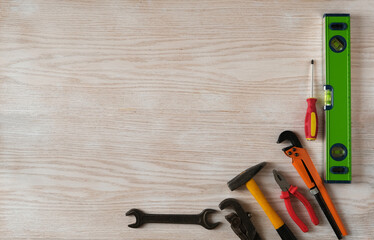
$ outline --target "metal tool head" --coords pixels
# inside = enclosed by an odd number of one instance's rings
[[[142,220],[145,213],[142,211],[138,209],[130,209],[127,213],[126,211],[126,216],[130,216],[131,215],[135,216],[136,220],[136,222],[132,224],[127,225],[132,228],[136,228],[140,227],[143,223],[143,221]]]
[[[238,216],[241,220],[242,221],[238,222],[237,221],[233,224],[238,224],[239,222],[239,225],[243,222],[245,223],[243,224],[248,224],[250,222],[246,220],[249,219],[250,215],[249,213],[246,213],[240,204],[236,199],[232,198],[227,198],[220,203],[219,206],[220,209],[223,210],[227,208],[231,208],[236,212],[236,216]],[[233,220],[232,216],[227,214],[226,219],[231,223],[229,220]]]
[[[246,183],[252,179],[266,164],[266,162],[262,162],[245,170],[228,182],[227,184],[230,190],[233,191]]]
[[[291,142],[292,145],[281,150],[286,151],[290,149],[290,148],[297,147],[302,148],[302,146],[298,138],[294,132],[290,131],[284,131],[279,135],[277,143],[282,143],[282,142],[287,140]]]
[[[234,225],[236,229],[237,228],[242,224],[242,222],[239,216],[235,213],[231,213],[227,215],[226,214],[225,218],[233,227]]]
[[[228,199],[224,199],[219,205],[219,207],[222,211],[223,210],[230,207],[231,208],[235,210],[239,214],[243,212],[243,213],[245,212],[241,205],[240,204],[236,199],[232,198],[226,198]]]
[[[290,185],[286,180],[279,172],[274,169],[273,172],[273,173],[275,180],[283,192],[287,192],[289,189]]]
[[[247,230],[243,229],[243,225],[241,220],[236,213],[230,213],[230,214],[225,216],[225,218],[231,225],[231,227],[235,234],[242,240],[252,240],[254,239],[249,239],[246,233],[246,231]]]
[[[251,214],[245,211],[237,200],[232,198],[229,198],[224,200],[219,204],[219,208],[222,210],[229,207],[234,209],[236,213],[229,213],[231,214],[225,216],[226,220],[231,224],[231,227],[240,239],[249,240],[261,240],[261,239],[256,230],[250,219],[251,218]]]
[[[217,211],[218,210],[210,209],[205,209],[200,213],[201,217],[201,221],[200,225],[207,229],[213,229],[217,227],[220,223],[220,222],[213,223],[209,222],[209,218],[208,215],[212,213],[216,213]]]

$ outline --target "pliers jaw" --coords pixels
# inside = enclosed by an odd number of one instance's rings
[[[282,150],[285,152],[295,147],[302,148],[302,145],[299,140],[295,133],[294,133],[291,131],[284,131],[279,135],[277,143],[281,143],[287,140],[290,141],[292,145],[284,148]]]
[[[283,192],[288,192],[290,185],[282,175],[280,174],[274,169],[273,172],[274,177],[277,183]]]

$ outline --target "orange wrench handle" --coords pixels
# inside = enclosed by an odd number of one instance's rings
[[[293,151],[292,158],[292,163],[307,186],[310,189],[316,186],[318,189],[329,210],[337,225],[341,232],[342,236],[347,236],[347,231],[344,226],[342,221],[339,216],[331,199],[324,185],[322,180],[310,157],[306,150],[304,148],[294,147],[295,151]],[[313,179],[309,178],[309,174],[310,174]]]

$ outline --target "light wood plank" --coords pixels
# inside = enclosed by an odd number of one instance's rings
[[[125,211],[135,207],[154,213],[197,213],[206,208],[218,208],[219,202],[228,197],[235,197],[245,203],[245,208],[253,214],[253,221],[264,239],[280,239],[260,207],[245,189],[230,192],[225,183],[244,169],[265,160],[270,164],[256,176],[256,180],[271,204],[300,239],[336,239],[328,223],[291,165],[290,159],[284,157],[280,146],[275,143],[280,132],[289,128],[303,137],[303,122],[309,90],[309,60],[316,59],[316,85],[319,108],[322,106],[321,49],[322,14],[326,12],[350,12],[352,17],[352,109],[353,185],[327,185],[335,204],[350,233],[345,239],[366,240],[373,236],[374,192],[373,186],[374,126],[374,59],[374,5],[369,1],[285,1],[280,0],[258,1],[114,1],[43,1],[39,0],[19,1],[5,0],[0,5],[0,239],[216,239],[237,239],[224,218],[226,211],[213,218],[225,223],[216,230],[208,231],[198,226],[178,226],[150,224],[140,230],[126,227],[135,220],[125,216]],[[297,206],[301,218],[311,226],[308,234],[302,233],[288,216],[271,173],[272,168],[280,169],[313,203],[321,222],[319,227],[312,226],[303,207]],[[322,173],[322,136],[314,143],[302,141],[318,168]]]

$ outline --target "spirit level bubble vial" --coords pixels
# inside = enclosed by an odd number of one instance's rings
[[[351,87],[351,82],[350,29],[350,14],[325,14],[323,18],[323,74],[325,81],[324,89],[325,93],[325,102],[324,106],[325,114],[325,181],[329,183],[351,183]]]

